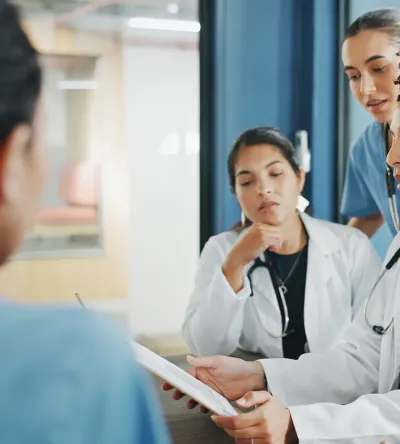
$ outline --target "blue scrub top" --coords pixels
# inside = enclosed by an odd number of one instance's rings
[[[341,207],[341,213],[348,217],[365,217],[377,212],[381,212],[393,236],[397,235],[391,216],[386,187],[385,167],[386,163],[385,147],[381,124],[375,121],[367,127],[352,148],[349,154],[345,183]],[[400,211],[400,193],[396,188],[396,197],[398,207]]]
[[[31,444],[167,444],[171,442],[162,417],[158,400],[150,377],[134,360],[132,350],[122,332],[110,321],[95,313],[79,308],[29,307],[2,301],[0,305],[0,443]]]

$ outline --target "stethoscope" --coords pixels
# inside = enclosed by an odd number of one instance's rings
[[[400,247],[388,262],[379,276],[367,300],[364,311],[364,315],[366,323],[373,331],[379,335],[383,335],[386,334],[390,327],[394,324],[394,316],[386,327],[372,324],[368,320],[367,312],[370,301],[375,290],[379,283],[387,272],[396,264],[400,257]],[[392,221],[397,232],[400,232],[400,226],[395,189],[395,181],[390,166],[386,164],[386,185],[389,205]],[[387,124],[383,126],[383,133],[385,146],[385,150],[387,150],[389,146],[389,131],[390,127]]]
[[[390,211],[393,224],[397,233],[400,231],[400,223],[396,197],[395,187],[395,183],[392,170],[391,170],[390,166],[386,164],[386,186]],[[389,144],[389,125],[385,124],[383,129],[384,135],[385,150],[388,150]]]
[[[399,248],[385,266],[373,287],[367,300],[364,311],[364,317],[367,324],[373,331],[379,335],[382,335],[386,334],[390,327],[394,324],[394,316],[386,327],[372,324],[368,320],[367,312],[370,301],[375,290],[387,271],[388,271],[396,264],[400,257],[400,248]],[[395,184],[393,174],[389,165],[386,164],[386,186],[390,210],[392,221],[397,232],[400,232],[400,226],[395,189]],[[383,125],[383,133],[385,146],[385,150],[387,150],[389,146],[389,125]]]
[[[386,273],[388,271],[397,263],[400,257],[400,247],[392,257],[387,263],[384,268],[377,280],[367,300],[364,311],[364,317],[367,324],[373,331],[379,335],[385,335],[389,329],[392,325],[394,321],[394,315],[389,323],[386,327],[372,324],[368,320],[367,311],[372,296],[376,288]]]
[[[249,281],[251,292],[249,297],[254,297],[253,286],[251,276],[255,269],[260,268],[265,268],[269,271],[274,289],[277,296],[279,296],[279,300],[278,302],[281,309],[282,323],[282,332],[278,334],[271,333],[268,329],[264,328],[268,335],[276,339],[280,339],[285,337],[292,332],[289,329],[289,316],[288,309],[285,298],[285,294],[287,290],[284,284],[278,285],[278,279],[277,274],[267,254],[264,254],[265,260],[266,261],[262,261],[259,257],[255,259],[254,264],[250,268],[247,273],[247,277]],[[297,262],[300,256],[296,260],[295,265],[297,265]],[[256,313],[259,318],[257,309]],[[259,317],[260,323],[261,321]]]

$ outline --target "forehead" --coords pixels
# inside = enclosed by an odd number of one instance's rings
[[[276,160],[284,161],[284,158],[278,148],[272,145],[266,144],[261,144],[259,145],[253,145],[242,147],[239,151],[236,163],[236,168],[241,169],[250,164],[255,164],[264,167],[266,163]]]
[[[380,30],[366,30],[359,32],[356,36],[346,39],[342,47],[342,60],[344,65],[350,65],[356,67],[363,65],[368,58],[374,55],[380,55],[392,60],[396,53],[396,48],[391,39],[389,32]]]

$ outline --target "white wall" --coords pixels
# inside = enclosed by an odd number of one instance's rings
[[[131,300],[133,329],[137,334],[151,336],[179,333],[188,299],[192,287],[199,254],[199,158],[197,145],[199,112],[199,71],[197,50],[182,50],[169,47],[137,47],[125,45],[124,53],[126,137],[130,160],[131,214],[131,234],[129,281],[129,296]]]
[[[56,88],[58,81],[65,80],[66,74],[61,70],[52,69],[44,71],[44,83],[45,123],[46,127],[45,138],[47,169],[46,184],[40,202],[40,207],[59,206],[64,204],[59,194],[59,180],[62,167],[67,160],[68,154],[67,142],[66,107],[66,97],[65,92],[60,89]]]

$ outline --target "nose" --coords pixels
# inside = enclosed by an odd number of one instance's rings
[[[364,95],[368,95],[376,91],[376,89],[373,77],[368,73],[366,73],[361,77],[360,88],[360,92]]]
[[[272,185],[271,181],[263,181],[259,183],[258,194],[261,196],[267,196],[271,195],[273,191],[272,189]]]
[[[400,180],[400,137],[397,137],[391,147],[386,159],[388,164],[394,168],[394,175],[396,179]]]

